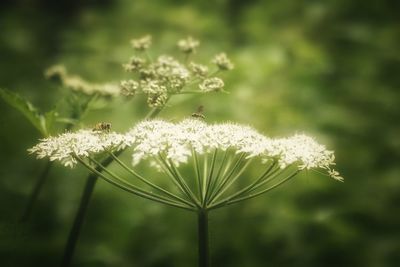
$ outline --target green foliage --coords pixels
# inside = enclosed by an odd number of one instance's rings
[[[0,95],[3,100],[11,106],[20,112],[42,135],[47,136],[49,133],[49,129],[54,121],[57,113],[55,111],[51,111],[44,114],[41,114],[35,106],[27,100],[20,96],[20,95],[9,90],[0,88]]]

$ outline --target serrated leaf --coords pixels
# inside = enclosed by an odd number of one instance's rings
[[[9,90],[3,89],[0,88],[0,95],[3,100],[11,106],[21,112],[28,121],[45,136],[47,135],[46,120],[44,116],[40,114],[36,107],[27,100],[20,96],[20,95]]]

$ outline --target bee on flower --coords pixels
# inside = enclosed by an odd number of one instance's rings
[[[200,119],[204,120],[205,119],[204,110],[204,106],[200,105],[197,109],[196,112],[192,113],[191,117],[194,118]]]
[[[93,132],[110,132],[111,130],[111,123],[104,122],[100,122],[96,124],[95,125],[92,129]]]

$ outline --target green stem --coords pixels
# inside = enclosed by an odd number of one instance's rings
[[[209,199],[209,203],[211,203],[224,187],[225,185],[229,180],[235,172],[241,163],[245,155],[243,152],[239,157],[235,164],[230,171],[228,175],[224,176],[221,180],[221,182],[217,185],[216,186],[216,190],[211,195]]]
[[[218,194],[217,193],[213,199],[210,199],[211,202],[216,200],[221,196],[222,196],[227,189],[229,189],[232,184],[240,177],[250,164],[252,160],[251,158],[250,160],[248,160],[235,176],[234,178],[230,179],[229,183],[228,183],[222,188],[221,189]]]
[[[181,182],[185,189],[188,193],[190,197],[194,203],[197,207],[200,207],[201,205],[199,201],[188,185],[183,177],[177,168],[172,161],[170,161],[170,165],[171,165],[173,171],[178,178]]]
[[[226,173],[227,170],[229,169],[231,162],[227,162],[229,163],[225,166],[225,162],[228,156],[228,150],[226,150],[224,154],[223,158],[221,162],[216,175],[211,184],[210,189],[209,196],[213,196],[215,192],[213,192],[217,189],[217,185],[221,182],[220,181]],[[210,198],[209,198],[206,204],[208,205],[210,202]],[[222,171],[224,166],[226,167],[223,173],[223,171]]]
[[[130,168],[113,154],[113,153],[110,152],[110,154],[114,159],[114,160],[135,177],[137,178],[144,183],[157,190],[176,200],[193,207],[195,207],[193,204],[188,201],[157,185],[151,182],[147,179],[137,173],[132,169]]]
[[[144,53],[147,58],[151,64],[153,62],[152,58],[149,52],[147,51],[149,50],[145,50]]]
[[[209,172],[208,179],[206,176],[206,190],[205,197],[202,204],[203,206],[204,208],[206,204],[209,196],[210,194],[211,189],[210,189],[214,172],[215,163],[216,163],[217,154],[217,150],[216,148],[213,154],[210,171]]]
[[[78,209],[72,227],[70,231],[62,260],[61,267],[66,267],[70,266],[79,236],[88,206],[89,206],[90,200],[96,183],[97,177],[96,173],[89,175],[85,185]]]
[[[167,162],[167,160],[160,154],[159,156],[161,160],[161,161],[168,170],[171,175],[171,177],[175,179],[175,181],[179,184],[181,189],[192,202],[198,207],[200,207],[200,203],[199,202],[183,178],[180,174],[176,167],[173,163],[172,161]]]
[[[156,160],[163,171],[168,177],[174,183],[176,187],[183,195],[185,197],[189,200],[191,200],[189,196],[186,193],[183,187],[177,178],[174,174],[169,166],[160,157],[160,159],[156,158]]]
[[[78,210],[75,216],[72,227],[69,233],[66,246],[64,250],[64,253],[61,265],[61,267],[66,267],[70,266],[77,243],[82,225],[84,221],[87,209],[89,205],[91,198],[97,179],[97,173],[93,173],[88,176],[86,182],[85,187],[83,191],[79,205]],[[108,166],[112,162],[112,158],[110,157],[102,162],[103,166]],[[97,171],[100,171],[100,168],[97,168]],[[122,153],[121,150],[118,154]]]
[[[211,210],[219,208],[223,206],[227,206],[238,202],[254,198],[258,196],[268,192],[277,187],[280,185],[281,185],[288,181],[296,175],[297,175],[299,171],[294,172],[294,173],[283,179],[277,183],[267,188],[260,191],[243,197],[237,198],[230,200],[222,202],[217,203],[209,207],[208,209]]]
[[[33,209],[34,205],[36,202],[42,190],[43,186],[47,179],[50,170],[54,162],[48,161],[45,167],[40,175],[37,179],[33,189],[30,194],[27,204],[23,213],[20,219],[21,222],[26,222],[29,218]],[[81,114],[72,113],[71,118],[76,120],[80,118]],[[73,126],[74,125],[70,123],[66,125],[65,129],[66,131],[70,130]]]
[[[77,160],[87,168],[94,173],[99,177],[100,177],[111,184],[125,191],[136,195],[157,202],[175,207],[193,211],[194,209],[190,207],[181,205],[181,204],[175,202],[158,196],[136,187],[132,186],[130,186],[129,182],[128,184],[122,180],[121,181],[118,177],[117,181],[114,180],[109,178],[103,174],[99,171],[92,167],[82,159],[78,157],[76,157]]]
[[[21,222],[26,222],[29,218],[31,214],[33,207],[36,202],[44,184],[48,176],[48,174],[54,162],[48,161],[45,166],[45,167],[42,172],[38,178],[32,191],[29,197],[29,199],[24,211],[20,219]]]
[[[205,94],[207,93],[202,91],[196,90],[186,90],[182,91],[174,93],[174,95],[178,95],[189,94]]]
[[[113,179],[108,178],[101,173],[98,174],[107,181],[119,187],[124,190],[142,197],[162,203],[167,204],[173,203],[176,204],[181,205],[181,203],[175,201],[169,198],[150,192],[130,183],[124,179],[109,170],[98,162],[92,158],[89,157],[90,160],[100,167],[102,171],[103,171],[112,177]],[[81,159],[80,158],[80,162],[90,169],[88,170],[95,171],[95,170],[86,163]]]
[[[98,172],[93,173],[88,176],[84,190],[81,199],[77,213],[76,213],[72,228],[69,233],[67,243],[64,251],[64,255],[62,261],[61,267],[70,267],[73,256],[79,237],[81,228],[85,218],[88,205],[89,205],[94,188],[101,169],[99,167],[95,169]],[[158,115],[158,114],[162,109],[158,109],[154,108],[149,112],[145,118],[146,119],[152,118]],[[113,162],[113,157],[109,156],[102,162],[102,166],[106,167]],[[123,151],[123,149],[114,154],[117,158]]]
[[[199,163],[198,156],[197,158],[197,153],[192,146],[191,150],[192,149],[193,162],[196,175],[196,180],[198,189],[199,197],[200,201],[202,201],[202,194],[201,177]]]
[[[203,173],[201,177],[202,187],[202,194],[201,203],[204,203],[206,199],[206,193],[207,187],[206,189],[207,183],[208,165],[208,158],[207,153],[205,153],[203,159],[204,157],[203,164]]]
[[[209,241],[208,219],[208,211],[204,209],[202,209],[198,211],[198,262],[198,267],[209,267],[210,265]]]
[[[145,117],[144,119],[146,120],[147,119],[151,119],[155,117],[161,112],[162,108],[153,108]]]
[[[246,193],[248,193],[252,192],[266,184],[272,181],[278,177],[286,171],[279,169],[276,169],[263,178],[262,181],[258,183],[248,190]]]
[[[219,201],[218,203],[221,202],[228,201],[232,199],[240,196],[248,192],[251,192],[253,188],[254,188],[263,181],[264,178],[268,176],[271,172],[273,168],[276,164],[276,162],[273,162],[262,175],[258,176],[260,177],[254,181],[254,182],[242,189],[228,197]],[[272,180],[268,178],[267,181]]]

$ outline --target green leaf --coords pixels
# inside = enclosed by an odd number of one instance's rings
[[[31,103],[19,95],[9,90],[3,89],[0,88],[0,95],[3,100],[11,106],[20,111],[25,117],[25,118],[29,120],[32,125],[44,135],[47,136],[46,118],[42,115],[39,112]]]
[[[51,133],[51,130],[59,115],[55,108],[54,109],[49,111],[44,114],[45,121],[45,125],[47,133]]]
[[[78,120],[72,118],[60,117],[61,118],[57,118],[56,121],[62,123],[68,124],[75,125],[78,123]]]

